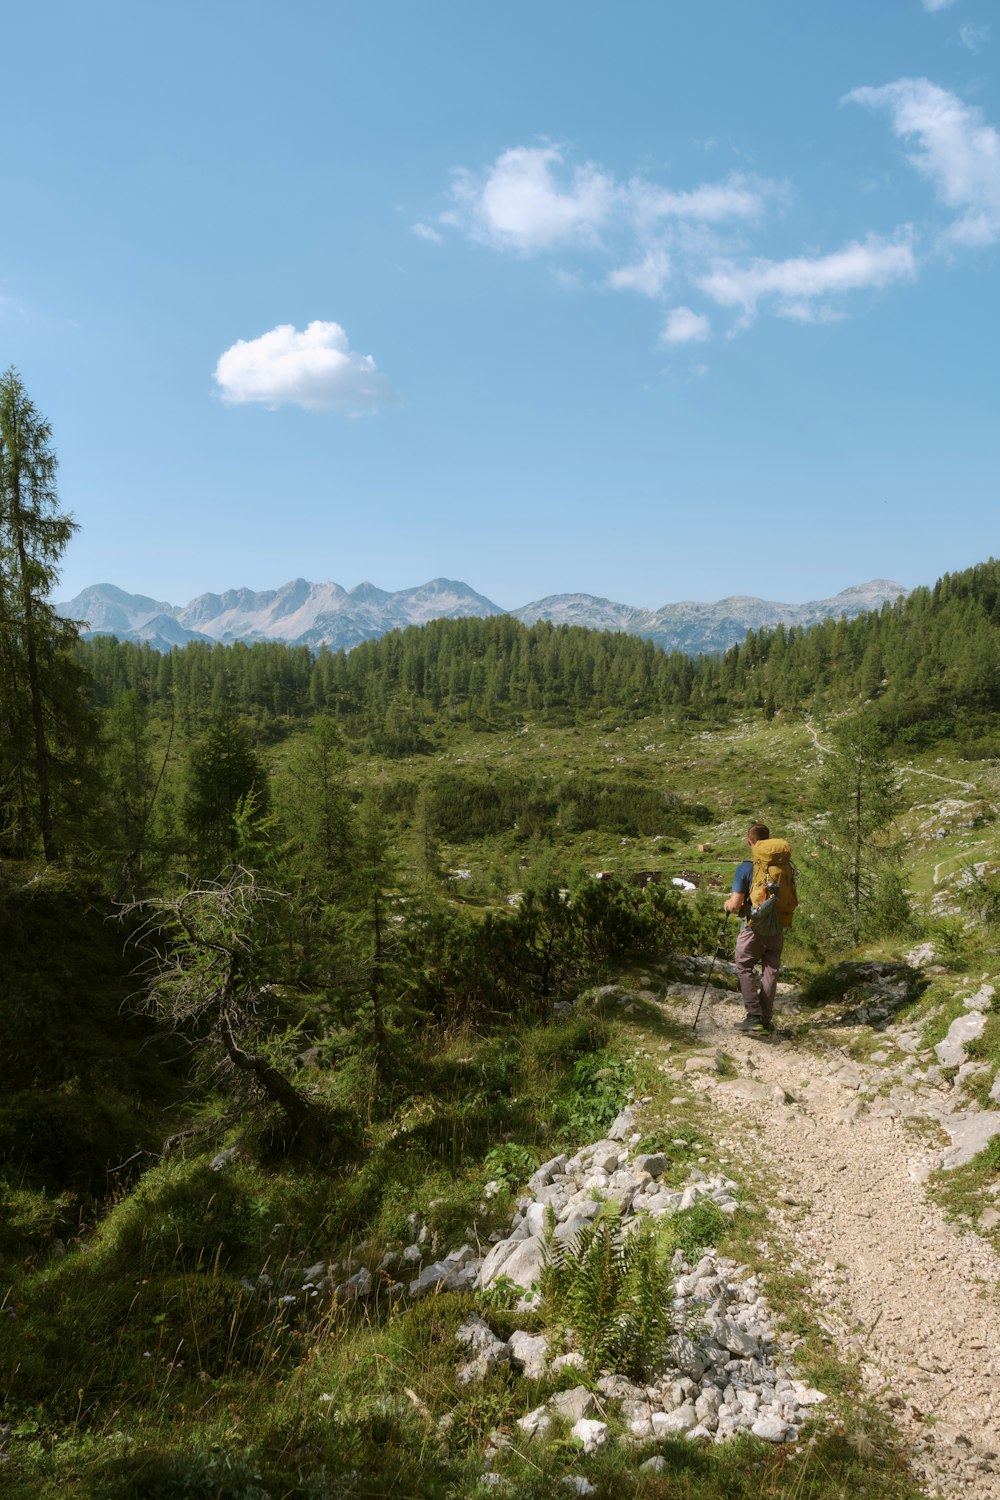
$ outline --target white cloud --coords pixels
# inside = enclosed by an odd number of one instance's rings
[[[600,284],[661,300],[669,288],[676,303],[689,287],[708,294],[717,305],[737,311],[737,328],[748,326],[762,305],[776,315],[804,322],[828,322],[846,316],[840,304],[847,294],[915,276],[917,267],[908,230],[891,239],[875,234],[860,238],[831,254],[777,259],[750,258],[754,229],[775,208],[791,201],[787,184],[746,173],[732,173],[716,181],[678,187],[654,181],[645,172],[621,177],[592,162],[575,166],[566,147],[545,143],[508,149],[479,171],[457,170],[453,175],[450,205],[430,221],[435,233],[457,232],[499,251],[546,258],[550,274],[563,285],[594,288]],[[659,337],[665,345],[701,341],[713,335],[709,319],[685,306],[675,306],[666,319]],[[592,271],[595,261],[604,264],[603,274]]]
[[[696,313],[687,306],[678,306],[670,310],[661,333],[661,342],[666,345],[694,342],[704,342],[710,335],[710,323],[707,317]]]
[[[949,7],[956,0],[923,0],[923,5],[925,10],[932,13],[940,11]]]
[[[412,232],[418,237],[432,243],[439,244],[443,243],[443,237],[434,227],[422,222],[417,222],[412,225]]]
[[[710,273],[697,279],[695,284],[721,306],[742,309],[744,322],[752,319],[761,300],[772,300],[778,314],[802,321],[829,321],[836,312],[815,300],[862,289],[883,287],[897,280],[912,279],[917,269],[911,245],[905,240],[887,241],[874,234],[862,242],[853,242],[840,250],[821,257],[797,257],[780,261],[756,259],[745,265],[719,261]]]
[[[614,209],[616,190],[612,180],[590,163],[575,168],[561,184],[556,173],[565,165],[561,150],[551,147],[516,147],[501,154],[480,182],[464,169],[454,175],[453,194],[459,206],[458,212],[443,219],[463,225],[478,239],[527,253],[569,243],[592,243]]]
[[[766,211],[768,198],[778,190],[775,183],[735,174],[722,183],[703,184],[692,190],[678,191],[663,188],[642,178],[633,178],[628,185],[627,200],[633,214],[639,223],[650,223],[663,219],[691,220],[709,223],[719,223],[732,220],[753,222],[761,219]]]
[[[959,36],[962,43],[972,54],[977,54],[990,42],[990,27],[986,25],[978,25],[971,23],[965,23],[959,29]]]
[[[905,78],[880,88],[860,87],[845,96],[846,101],[888,110],[895,135],[917,145],[908,159],[916,169],[933,183],[940,201],[959,213],[944,237],[954,243],[969,245],[991,244],[1000,238],[1000,136],[994,127],[984,122],[981,111],[926,79]]]
[[[301,333],[291,324],[281,325],[253,340],[239,340],[219,357],[214,374],[225,404],[256,402],[272,408],[292,403],[311,411],[341,411],[354,415],[370,411],[395,398],[371,356],[351,351],[346,331],[336,322],[313,321]]]
[[[653,247],[644,255],[643,260],[614,269],[608,276],[608,285],[616,289],[635,290],[649,297],[659,296],[665,283],[669,278],[671,271],[671,261],[666,251],[660,247]]]
[[[562,148],[547,146],[517,146],[502,153],[483,173],[475,174],[463,168],[455,172],[451,191],[455,207],[438,217],[437,223],[459,228],[477,240],[530,255],[563,246],[599,248],[629,239],[645,253],[658,227],[668,222],[715,224],[758,221],[778,186],[762,179],[734,173],[722,182],[701,184],[689,190],[672,190],[638,175],[622,182],[592,162],[571,167]]]

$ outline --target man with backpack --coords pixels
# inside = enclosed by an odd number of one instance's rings
[[[753,824],[746,835],[751,857],[743,861],[735,870],[732,893],[724,904],[726,912],[743,913],[743,919],[735,950],[735,964],[746,1014],[735,1029],[762,1037],[772,1031],[772,1015],[785,931],[790,927],[797,900],[790,845],[784,839],[772,839],[767,825]],[[754,971],[759,963],[761,967],[760,978]]]

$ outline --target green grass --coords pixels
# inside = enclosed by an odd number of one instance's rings
[[[11,1500],[56,1500],[73,1493],[101,1500],[319,1500],[352,1494],[454,1500],[476,1493],[490,1434],[500,1427],[514,1442],[490,1462],[523,1497],[551,1500],[565,1474],[586,1472],[600,1497],[683,1500],[788,1496],[790,1500],[910,1500],[919,1493],[862,1394],[857,1372],[821,1332],[806,1279],[782,1268],[788,1252],[770,1232],[767,1206],[775,1189],[742,1161],[723,1169],[741,1179],[740,1210],[731,1220],[701,1203],[672,1221],[673,1243],[691,1256],[708,1243],[757,1271],[785,1326],[803,1340],[796,1357],[804,1377],[830,1393],[836,1415],[796,1451],[741,1440],[716,1449],[674,1442],[583,1459],[563,1434],[546,1446],[522,1440],[515,1421],[554,1388],[501,1373],[477,1388],[457,1387],[454,1327],[476,1305],[503,1331],[538,1326],[539,1316],[445,1295],[400,1313],[383,1304],[310,1318],[246,1291],[265,1269],[279,1293],[295,1267],[348,1257],[375,1270],[384,1250],[411,1242],[415,1213],[440,1251],[507,1225],[518,1190],[541,1160],[603,1134],[630,1092],[651,1097],[641,1116],[639,1150],[665,1152],[669,1185],[718,1166],[715,1123],[704,1098],[658,1071],[701,1049],[689,1028],[639,990],[664,991],[653,960],[615,976],[623,993],[589,1002],[569,1021],[483,1034],[471,1029],[414,1034],[386,1077],[347,1045],[314,1080],[322,1096],[355,1123],[337,1151],[314,1165],[265,1153],[259,1136],[213,1118],[210,1091],[178,1104],[179,1073],[162,1074],[133,1122],[144,1150],[199,1114],[212,1128],[180,1158],[105,1190],[27,1172],[22,1119],[8,1099],[0,1123],[9,1141],[0,1235],[5,1267],[0,1325],[0,1389],[11,1428],[2,1480]],[[749,821],[762,816],[792,840],[798,863],[810,870],[822,831],[814,795],[819,756],[803,716],[786,715],[724,726],[604,717],[588,723],[530,723],[489,733],[443,728],[432,754],[394,763],[351,753],[350,778],[397,788],[404,881],[415,858],[404,808],[445,768],[485,777],[510,772],[561,781],[612,777],[708,806],[709,820],[660,838],[552,825],[443,844],[445,869],[468,868],[470,880],[443,882],[451,900],[477,913],[497,906],[545,867],[566,878],[575,870],[692,872],[718,889],[709,899],[721,906]],[[133,1039],[117,1014],[128,980],[94,921],[86,939],[109,997],[100,1021],[110,1042],[82,1036],[79,1068],[71,1035],[50,1058],[48,1133],[72,1137],[88,1160],[100,1125],[117,1145],[128,1111],[152,1076],[153,1048],[128,1051],[129,1087],[117,1098],[111,1083]],[[931,1047],[961,1010],[962,978],[991,968],[990,934],[941,924],[928,930],[960,967],[940,976],[910,1010]],[[915,805],[903,817],[910,885],[925,903],[939,874],[974,858],[989,826],[929,836],[930,816]],[[992,768],[940,745],[912,757],[906,793],[916,803],[989,794]],[[1000,1167],[993,1148],[937,1189],[956,1217],[975,1220]],[[828,967],[793,927],[785,974]],[[1000,1068],[1000,1015],[992,1016],[977,1055]],[[17,1005],[31,1019],[33,1058],[44,1060],[44,1026],[24,993]],[[207,1163],[223,1143],[240,1146],[240,1155],[220,1174]],[[66,974],[45,968],[45,1006],[54,1004]],[[89,992],[77,991],[69,1016],[77,1031],[85,1025]],[[659,1450],[669,1466],[662,1476],[639,1473],[640,1461]],[[289,738],[266,751],[274,763],[288,756]],[[972,782],[974,793],[934,780],[939,775]],[[64,1259],[49,1256],[54,1234],[68,1243]],[[502,1184],[498,1197],[483,1197],[488,1180]]]

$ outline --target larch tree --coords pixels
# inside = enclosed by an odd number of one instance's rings
[[[826,760],[816,793],[828,816],[820,873],[824,884],[824,898],[838,930],[855,948],[864,937],[874,937],[893,927],[905,926],[909,918],[908,904],[897,873],[901,845],[893,823],[901,804],[898,776],[881,729],[872,719],[860,717],[844,721],[835,732],[833,750]]]
[[[11,367],[0,378],[0,701],[3,717],[0,739],[0,838],[12,852],[25,857],[39,838],[46,861],[55,859],[59,851],[59,791],[72,801],[73,769],[88,739],[88,717],[83,676],[71,653],[78,637],[74,623],[58,617],[48,598],[58,579],[57,564],[76,527],[71,517],[60,510],[56,485],[57,459],[51,443],[51,428],[29,398],[19,374]]]

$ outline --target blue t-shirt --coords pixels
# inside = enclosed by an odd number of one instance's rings
[[[753,860],[744,860],[735,870],[733,880],[733,892],[742,894],[745,899],[744,914],[747,909],[753,874]],[[741,923],[741,931],[747,927],[747,919],[745,913]]]

